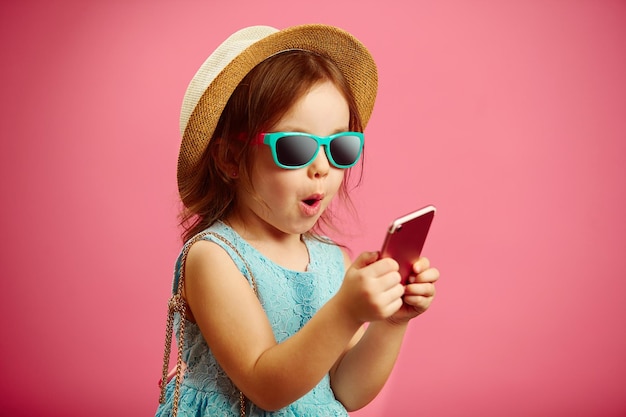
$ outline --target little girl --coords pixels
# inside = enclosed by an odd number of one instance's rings
[[[392,370],[409,321],[426,310],[432,301],[439,272],[423,257],[414,264],[409,285],[402,286],[397,261],[379,258],[378,252],[361,253],[353,263],[342,248],[320,234],[320,223],[331,224],[327,208],[336,195],[347,200],[346,183],[350,168],[359,161],[363,147],[363,130],[373,109],[377,86],[377,69],[368,51],[356,38],[338,28],[322,25],[302,25],[279,31],[269,27],[250,27],[232,34],[205,62],[190,83],[184,99],[181,115],[182,140],[177,175],[182,204],[185,245],[177,261],[168,325],[175,327],[179,340],[177,376],[164,387],[156,416],[240,416],[343,416],[368,404],[380,391]],[[168,348],[163,373],[167,374]]]

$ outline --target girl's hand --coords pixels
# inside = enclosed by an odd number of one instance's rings
[[[346,272],[344,280],[337,296],[348,314],[361,324],[366,322],[380,320],[389,318],[403,306],[402,296],[406,293],[401,281],[398,264],[394,259],[378,259],[378,252],[366,252],[359,255]]]
[[[413,266],[413,270],[416,274],[409,277],[409,283],[405,286],[404,303],[400,309],[390,318],[390,322],[397,323],[405,322],[425,312],[429,307],[435,295],[435,287],[434,283],[439,279],[440,274],[438,270],[430,267],[430,262],[426,257],[421,257]]]

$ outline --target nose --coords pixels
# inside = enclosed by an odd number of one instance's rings
[[[330,170],[330,163],[328,159],[323,145],[319,151],[317,155],[313,161],[308,167],[309,175],[315,178],[319,178],[327,176]]]

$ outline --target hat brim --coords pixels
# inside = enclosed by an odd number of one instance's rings
[[[227,64],[210,83],[202,95],[190,116],[184,131],[179,154],[177,177],[180,191],[181,180],[187,177],[194,169],[214,132],[219,119],[232,93],[244,77],[257,65],[266,59],[281,52],[289,50],[308,50],[329,57],[338,67],[346,79],[354,96],[362,123],[364,128],[372,113],[376,96],[378,80],[376,65],[370,53],[357,39],[347,32],[332,26],[313,24],[290,27],[266,36],[246,48]]]

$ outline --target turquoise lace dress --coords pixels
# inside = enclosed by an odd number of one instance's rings
[[[338,290],[344,275],[343,255],[337,246],[310,239],[305,240],[309,253],[310,261],[306,273],[285,269],[265,257],[239,236],[233,229],[219,221],[208,229],[227,239],[246,260],[251,269],[256,281],[260,300],[271,323],[276,340],[280,343],[298,331]],[[186,322],[184,360],[188,366],[181,385],[178,417],[220,416],[239,416],[239,392],[216,361],[197,326],[190,322]],[[315,388],[297,401],[278,411],[269,412],[259,408],[247,399],[246,404],[246,416],[326,416],[348,416],[344,407],[335,398],[330,386],[330,380],[327,374]],[[156,417],[171,416],[175,378],[166,386],[166,402],[158,407]],[[227,251],[242,273],[250,280],[243,261],[230,247],[218,239],[210,235],[205,238],[217,243]],[[174,276],[174,289],[177,284],[178,276]],[[181,261],[179,256],[176,269]],[[175,321],[176,329],[179,321]]]

